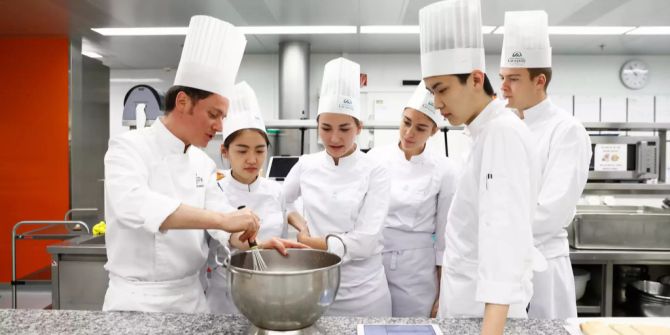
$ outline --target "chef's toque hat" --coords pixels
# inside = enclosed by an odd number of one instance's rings
[[[551,48],[548,33],[548,19],[546,11],[507,11],[505,15],[504,37],[502,47],[500,67],[505,68],[546,68],[551,67]]]
[[[411,108],[416,110],[428,116],[439,128],[444,120],[440,112],[435,109],[434,104],[434,96],[426,89],[423,81],[421,81],[419,85],[414,92],[412,96],[408,102],[405,108]]]
[[[229,111],[223,122],[223,128],[222,133],[224,142],[233,133],[242,129],[258,129],[266,133],[265,126],[255,92],[247,83],[243,81],[234,86],[234,92]]]
[[[191,87],[214,93],[230,98],[246,44],[246,39],[243,33],[227,22],[207,16],[198,15],[191,18],[176,75],[174,85]]]
[[[419,11],[421,66],[423,78],[442,75],[465,74],[477,69],[485,72],[485,58],[482,31],[481,6],[479,0],[446,0],[426,6]]]
[[[349,115],[360,120],[360,65],[347,59],[341,57],[330,61],[325,65],[318,107],[318,114],[327,113],[336,113]]]

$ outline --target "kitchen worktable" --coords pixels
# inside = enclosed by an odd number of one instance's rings
[[[0,309],[0,334],[139,334],[245,334],[249,327],[247,319],[240,315],[187,314],[123,312],[78,311],[70,310],[20,310]],[[446,335],[455,334],[460,335],[479,334],[481,319],[439,319],[413,318],[387,318],[322,317],[316,324],[323,334],[356,334],[356,325],[362,323],[437,323]],[[566,323],[561,320],[508,320],[505,334],[524,335],[554,335],[569,334],[562,326]]]

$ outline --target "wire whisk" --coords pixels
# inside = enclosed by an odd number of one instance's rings
[[[253,265],[253,269],[256,271],[265,271],[267,270],[267,266],[261,254],[260,249],[257,244],[256,241],[253,241],[249,240],[249,244],[251,253],[252,253]]]
[[[260,249],[257,244],[255,240],[248,240],[248,243],[250,247],[250,250],[252,254],[253,266],[253,270],[258,271],[265,271],[267,270],[267,266],[261,255]],[[246,206],[242,205],[244,206],[240,206],[236,209],[240,210],[246,207]]]

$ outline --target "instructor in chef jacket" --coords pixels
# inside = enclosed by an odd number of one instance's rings
[[[577,202],[586,184],[591,156],[591,144],[589,136],[582,124],[564,110],[553,104],[546,92],[552,75],[551,50],[548,33],[548,19],[545,11],[505,12],[505,31],[500,64],[501,90],[508,102],[507,106],[514,109],[530,130],[539,153],[540,172],[540,188],[533,223],[534,243],[548,261],[548,270],[535,275],[533,279],[534,292],[528,312],[530,318],[555,319],[564,319],[577,316],[574,281],[570,259],[566,228],[572,220]]]
[[[259,218],[249,210],[233,211],[222,192],[216,187],[215,164],[199,147],[204,147],[222,128],[222,119],[226,116],[230,97],[246,43],[245,36],[229,23],[208,16],[193,16],[190,22],[174,84],[166,94],[166,113],[150,127],[125,133],[110,140],[109,147],[105,157],[105,207],[107,224],[106,241],[108,261],[104,267],[109,273],[109,285],[102,310],[125,310],[155,312],[208,312],[207,305],[199,275],[208,255],[204,229],[208,229],[213,237],[226,242],[230,232],[242,232],[241,240],[254,239],[259,228]]]
[[[435,96],[434,106],[453,125],[465,124],[465,131],[472,139],[470,154],[464,164],[448,216],[445,232],[445,245],[438,313],[439,317],[483,317],[481,334],[502,334],[507,317],[526,318],[526,307],[532,295],[532,278],[534,269],[541,270],[546,263],[533,245],[531,225],[536,202],[539,170],[536,163],[537,157],[529,130],[517,116],[505,107],[503,102],[493,98],[493,90],[485,72],[483,40],[481,29],[481,8],[479,0],[447,0],[428,5],[419,11],[421,61],[422,75],[426,86]]]

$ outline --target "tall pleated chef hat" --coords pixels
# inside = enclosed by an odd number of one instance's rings
[[[318,107],[318,114],[329,113],[346,114],[360,120],[360,65],[347,59],[340,57],[330,61],[325,65]]]
[[[223,122],[223,128],[222,133],[224,142],[233,133],[242,129],[258,129],[266,133],[265,126],[257,98],[253,89],[244,81],[235,85],[233,97],[231,101],[230,107],[227,115]]]
[[[419,11],[421,66],[423,78],[442,75],[465,74],[477,69],[485,72],[485,57],[482,32],[481,5],[479,0],[447,0],[428,5]]]
[[[425,88],[425,84],[422,80],[415,90],[412,96],[407,103],[405,107],[414,109],[428,116],[439,128],[442,124],[445,118],[434,108],[434,96]]]
[[[247,41],[243,33],[229,23],[209,16],[198,15],[191,17],[175,79],[174,85],[191,87],[218,94],[225,97],[231,97],[236,78]]]
[[[501,55],[500,67],[511,68],[546,68],[551,67],[551,49],[548,32],[548,17],[546,11],[507,11],[505,15],[504,36]]]

